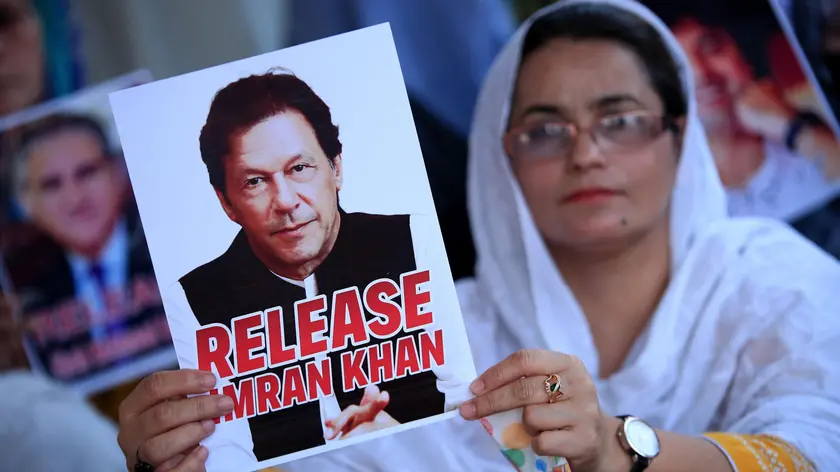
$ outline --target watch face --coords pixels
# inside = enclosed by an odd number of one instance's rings
[[[659,452],[659,441],[654,429],[639,419],[634,419],[627,422],[625,426],[625,434],[628,442],[636,453],[648,459],[651,459],[657,456]]]

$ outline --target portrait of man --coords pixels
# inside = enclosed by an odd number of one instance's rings
[[[767,57],[771,60],[769,77],[758,78],[734,38],[724,29],[713,24],[702,23],[697,18],[685,17],[674,23],[673,31],[691,59],[697,81],[701,119],[716,146],[715,152],[724,182],[727,186],[735,188],[743,187],[762,164],[766,153],[762,148],[748,145],[766,139],[785,146],[788,151],[813,158],[825,158],[824,171],[830,178],[840,178],[840,149],[832,133],[825,124],[814,91],[801,71],[785,37],[780,31],[765,43]],[[783,57],[789,60],[786,65],[772,70],[772,59]],[[803,125],[796,128],[798,135],[790,136],[793,124],[799,119]]]
[[[794,218],[830,197],[840,180],[840,146],[830,125],[831,113],[828,103],[820,93],[818,84],[810,79],[795,50],[794,38],[785,34],[770,2],[763,0],[749,0],[735,5],[724,0],[711,0],[702,3],[682,4],[660,0],[644,0],[646,4],[669,26],[692,65],[699,116],[705,130],[722,182],[728,190],[731,212],[740,215],[777,217],[784,219]]]
[[[59,380],[70,382],[81,381],[103,371],[129,362],[132,358],[171,346],[146,241],[130,191],[127,174],[98,119],[85,113],[59,112],[26,123],[6,134],[5,148],[11,149],[13,194],[27,221],[41,236],[32,243],[4,255],[14,293],[20,307],[23,328],[42,368]],[[141,340],[130,336],[139,328],[149,330]]]
[[[357,286],[360,292],[373,281],[386,278],[400,285],[400,275],[421,268],[435,224],[419,215],[383,215],[344,211],[338,195],[345,184],[342,142],[328,106],[308,84],[291,72],[274,70],[232,81],[215,93],[197,142],[215,198],[226,216],[240,228],[225,253],[183,275],[167,294],[168,306],[178,307],[178,314],[170,313],[173,335],[182,365],[195,365],[195,329],[214,323],[231,327],[232,318],[278,306],[286,313],[293,313],[295,302],[325,294],[328,305],[336,291]],[[261,461],[307,449],[372,430],[421,419],[445,412],[446,401],[444,369],[428,371],[380,383],[377,387],[343,392],[340,354],[363,346],[352,346],[343,351],[329,353],[333,372],[334,395],[233,423],[246,424],[247,431],[218,429],[207,441],[216,450],[226,449],[244,461]],[[295,344],[295,316],[282,316],[287,345]],[[372,339],[368,345],[382,344],[389,339]],[[402,329],[394,338],[407,335]]]

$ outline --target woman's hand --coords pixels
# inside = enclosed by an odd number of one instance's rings
[[[522,350],[512,355],[486,371],[470,387],[476,397],[460,407],[461,414],[467,419],[479,419],[496,413],[523,407],[523,423],[532,440],[532,447],[538,455],[565,457],[575,472],[610,470],[630,470],[631,463],[628,454],[622,450],[616,437],[619,420],[602,414],[594,383],[580,360],[572,356],[546,350]],[[546,381],[551,374],[556,374],[560,380],[562,394],[552,404],[546,389]]]
[[[234,408],[232,399],[224,395],[204,395],[187,398],[186,395],[206,393],[215,386],[216,378],[212,373],[193,370],[175,370],[155,373],[141,381],[138,385],[120,405],[118,442],[126,458],[128,469],[133,470],[138,457],[142,460],[154,466],[156,472],[191,472],[202,471],[209,451],[198,443],[215,430],[213,419],[229,413]]]

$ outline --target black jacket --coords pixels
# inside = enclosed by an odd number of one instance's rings
[[[226,252],[216,259],[195,269],[180,280],[190,306],[200,325],[219,323],[230,327],[232,317],[281,306],[284,313],[293,313],[295,301],[306,299],[305,289],[282,280],[269,271],[253,253],[244,233],[240,232]],[[314,273],[319,295],[326,295],[328,306],[325,316],[329,317],[333,291],[356,286],[361,293],[369,283],[387,277],[400,285],[400,275],[416,269],[408,215],[389,216],[342,212],[339,234],[332,251]],[[321,423],[319,404],[314,401],[248,419],[254,444],[254,453],[260,461],[325,444]],[[435,374],[429,371],[379,384],[380,389],[390,392],[390,403],[385,411],[402,424],[444,412],[444,395],[437,390]],[[342,409],[359,402],[363,393],[362,389],[344,393],[341,382],[340,352],[329,353],[333,370],[333,390]],[[296,344],[294,316],[283,316],[286,345]],[[282,379],[282,371],[294,364],[289,364],[272,371]],[[372,339],[370,344],[380,344],[382,340]],[[399,332],[394,338],[406,335]],[[241,378],[232,380],[237,385]],[[366,312],[368,320],[373,316]]]

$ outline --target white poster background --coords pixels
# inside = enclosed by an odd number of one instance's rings
[[[343,184],[340,194],[341,206],[348,212],[426,215],[436,226],[431,243],[438,245],[440,257],[428,267],[435,278],[443,278],[442,293],[435,293],[435,322],[445,331],[447,364],[455,363],[471,373],[464,381],[468,383],[475,374],[455,290],[445,253],[419,144],[390,28],[384,24],[160,81],[112,94],[111,102],[159,285],[170,288],[181,276],[226,252],[240,227],[229,220],[218,202],[201,157],[198,138],[215,92],[237,79],[279,68],[287,69],[307,83],[330,108],[342,145]],[[261,462],[261,467],[285,462],[452,417],[455,411]],[[163,300],[169,319],[177,312]],[[220,423],[216,431],[231,424]]]

